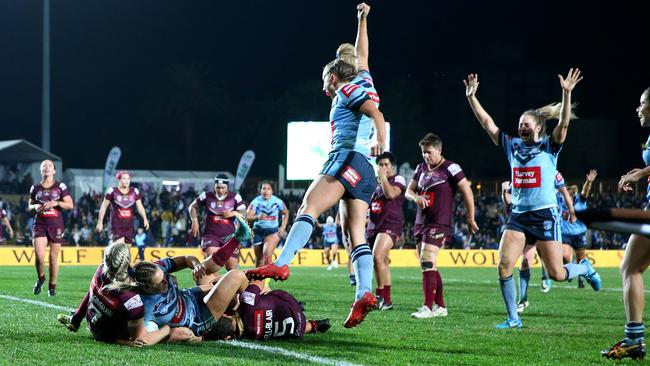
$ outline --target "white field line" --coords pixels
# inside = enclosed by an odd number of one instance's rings
[[[307,353],[296,352],[281,348],[262,345],[256,343],[240,341],[220,341],[220,343],[237,347],[261,351],[307,361],[318,364],[336,366],[360,366],[360,365],[342,361],[311,355]],[[0,294],[0,299],[25,303],[32,305],[59,310],[64,311],[72,311],[76,309],[68,307],[56,305],[45,302],[27,299],[6,295]]]

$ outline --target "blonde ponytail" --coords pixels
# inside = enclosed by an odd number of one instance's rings
[[[357,69],[357,61],[356,50],[355,46],[349,43],[342,43],[338,48],[336,52],[336,57],[353,66]]]
[[[533,117],[536,121],[538,125],[541,125],[540,137],[544,137],[546,134],[546,121],[551,120],[559,120],[561,115],[562,109],[562,103],[556,102],[557,103],[552,103],[536,109],[527,110],[523,114]],[[571,119],[576,119],[579,118],[575,115],[574,111],[577,105],[576,103],[571,103]]]

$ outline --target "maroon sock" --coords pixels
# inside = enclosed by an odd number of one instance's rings
[[[49,289],[56,289],[56,284],[49,283],[48,286]]]
[[[383,296],[385,300],[386,303],[392,304],[391,293],[391,285],[385,285],[383,289]]]
[[[424,305],[431,309],[433,305],[437,284],[436,277],[433,271],[422,271],[423,281]]]
[[[431,271],[435,273],[437,281],[437,287],[435,293],[435,303],[440,307],[446,308],[444,301],[443,296],[443,282],[440,274],[439,271]]]
[[[45,277],[44,275],[42,276],[38,276],[38,282],[43,283],[45,282]]]
[[[235,251],[239,248],[240,244],[238,241],[232,238],[216,251],[212,254],[211,258],[218,266],[223,267]]]
[[[377,288],[375,292],[376,295],[379,296],[384,297],[384,288]]]

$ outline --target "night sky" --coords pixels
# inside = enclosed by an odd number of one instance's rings
[[[275,177],[278,163],[286,161],[286,121],[327,120],[330,101],[321,90],[320,76],[323,65],[333,59],[339,43],[354,42],[356,31],[355,1],[179,1],[53,0],[51,7],[51,87],[52,152],[62,157],[65,168],[102,168],[109,149],[117,144],[123,151],[120,167],[135,169],[235,170],[240,154],[247,149],[255,150],[258,157],[251,174],[258,177]],[[381,110],[393,126],[393,149],[400,161],[420,162],[417,140],[429,130],[440,135],[444,142],[444,156],[461,164],[468,175],[475,177],[505,177],[508,171],[505,157],[491,142],[472,115],[463,93],[462,79],[471,71],[480,74],[479,100],[503,130],[514,133],[520,112],[561,99],[557,75],[576,65],[582,69],[585,77],[573,93],[580,119],[572,123],[559,166],[567,177],[580,177],[592,166],[612,179],[641,164],[640,146],[650,131],[641,129],[635,112],[641,92],[650,85],[648,11],[626,2],[568,2],[433,1],[411,2],[383,0],[369,3],[370,67],[382,100]],[[38,0],[0,1],[0,140],[23,138],[40,145],[42,3]]]

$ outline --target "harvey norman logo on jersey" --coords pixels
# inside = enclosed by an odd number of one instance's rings
[[[513,168],[513,188],[537,188],[541,186],[541,167],[537,166],[538,167],[529,167]]]

